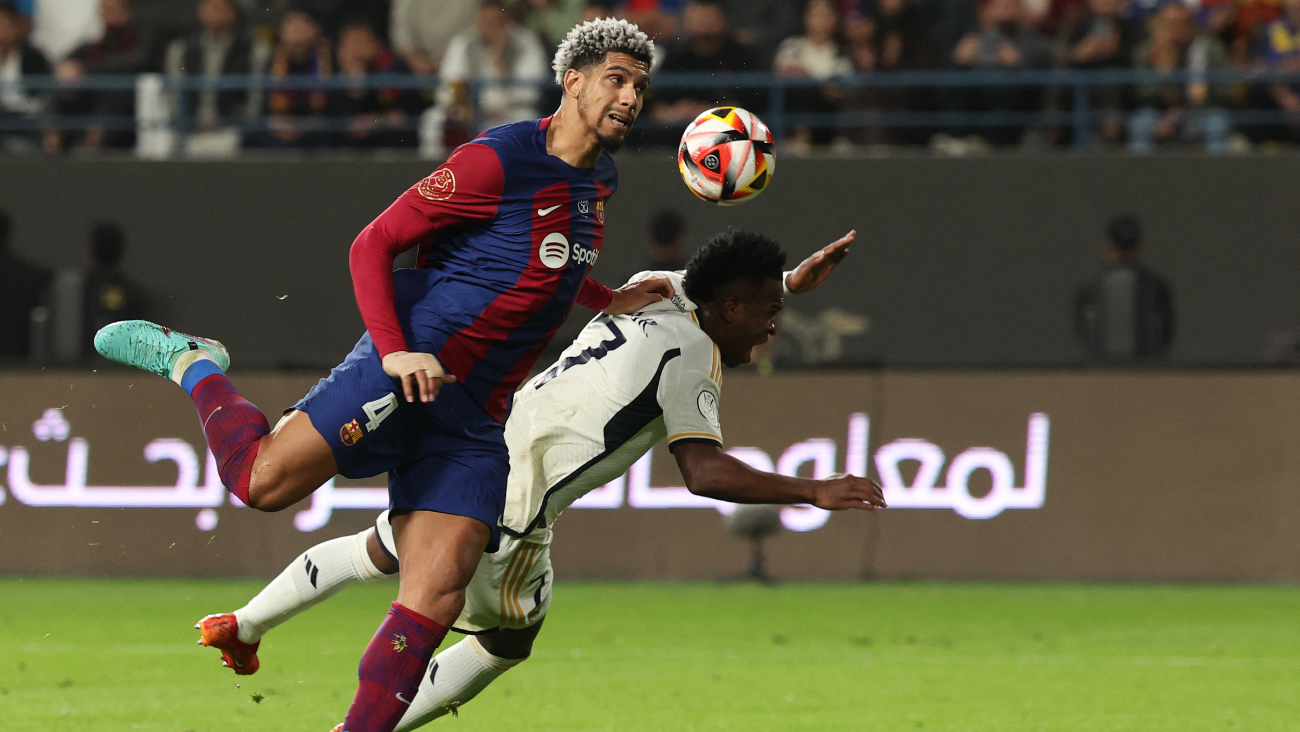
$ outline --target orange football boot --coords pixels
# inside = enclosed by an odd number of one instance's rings
[[[344,723],[340,723],[334,727],[331,731],[332,732],[343,732],[343,729]]]
[[[197,642],[201,645],[213,647],[221,651],[223,664],[231,669],[238,675],[250,675],[256,673],[260,666],[257,652],[260,642],[249,644],[239,640],[237,632],[237,621],[234,613],[207,615],[194,626],[201,631],[201,637]]]

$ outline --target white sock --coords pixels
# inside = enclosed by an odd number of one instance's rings
[[[352,584],[379,580],[386,577],[370,560],[366,546],[370,528],[354,536],[346,536],[327,541],[310,548],[287,567],[245,606],[235,611],[239,640],[248,643],[256,642],[268,631],[307,609],[325,600]]]
[[[433,657],[412,703],[396,727],[394,732],[408,732],[448,713],[471,700],[497,678],[526,659],[503,659],[488,653],[474,636],[469,636]]]
[[[176,363],[172,367],[171,379],[179,385],[182,385],[183,375],[188,368],[199,360],[208,360],[216,363],[216,359],[211,355],[205,351],[199,349],[195,349],[186,352],[179,356]]]

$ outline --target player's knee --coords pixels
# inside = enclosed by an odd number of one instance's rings
[[[270,469],[255,470],[250,480],[249,491],[250,507],[266,512],[277,512],[286,509],[298,501],[293,487],[282,472]]]

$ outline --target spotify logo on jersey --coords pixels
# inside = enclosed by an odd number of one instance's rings
[[[540,252],[540,259],[547,268],[554,269],[562,268],[568,263],[570,251],[569,242],[566,236],[560,233],[553,233],[546,236],[541,243]]]
[[[569,263],[570,259],[579,264],[594,265],[599,253],[578,243],[571,248],[567,237],[560,233],[553,233],[548,235],[543,239],[540,249],[540,258],[543,265],[550,269],[560,269]]]

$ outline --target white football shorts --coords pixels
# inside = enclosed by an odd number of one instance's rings
[[[475,574],[467,588],[465,608],[453,627],[455,631],[468,634],[479,634],[502,628],[522,628],[534,625],[545,616],[550,606],[554,576],[550,559],[551,530],[540,528],[521,539],[503,533],[499,550],[490,554],[483,554]],[[388,511],[384,511],[377,519],[375,525],[381,549],[396,562],[397,552]]]

